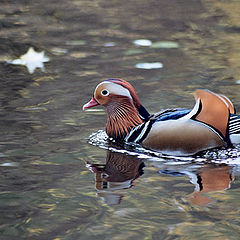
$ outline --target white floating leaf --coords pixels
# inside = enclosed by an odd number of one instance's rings
[[[67,41],[66,43],[67,45],[76,46],[81,46],[86,44],[86,41],[84,40],[70,40],[72,41]]]
[[[143,69],[158,69],[163,67],[163,64],[159,62],[153,62],[151,63],[140,63],[136,64],[136,68]]]
[[[135,55],[143,53],[144,51],[138,48],[139,49],[130,49],[124,52],[124,55],[128,56],[133,55]]]
[[[134,40],[133,43],[138,46],[151,46],[152,45],[152,41],[151,41],[147,39],[137,39],[139,40]]]
[[[15,162],[8,162],[4,163],[1,163],[0,166],[3,167],[15,167],[19,166],[19,164]]]
[[[151,48],[169,48],[167,49],[172,48],[178,48],[179,46],[180,45],[176,42],[170,41],[161,41],[157,42],[154,42],[151,46]]]
[[[69,50],[56,47],[54,47],[50,50],[53,52],[59,54],[64,54],[68,52],[68,51]]]
[[[111,47],[116,46],[116,43],[114,42],[108,42],[104,44],[104,47]]]
[[[50,59],[46,56],[44,55],[44,51],[40,52],[36,52],[32,47],[30,47],[27,52],[27,53],[21,56],[20,57],[19,59],[11,60],[7,61],[7,63],[17,65],[25,65],[28,69],[29,73],[32,74],[35,70],[37,68],[41,68],[42,71],[44,71],[44,62],[48,62]]]

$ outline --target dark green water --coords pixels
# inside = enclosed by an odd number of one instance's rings
[[[31,239],[44,240],[110,239],[116,240],[129,239],[222,239],[239,239],[240,231],[239,203],[240,199],[240,148],[209,152],[203,156],[191,158],[154,157],[148,154],[138,154],[111,146],[109,151],[101,132],[89,143],[89,136],[105,126],[106,117],[104,111],[82,112],[82,105],[89,100],[97,83],[107,78],[119,77],[130,81],[135,87],[144,106],[151,112],[173,107],[192,107],[194,103],[193,93],[196,88],[206,88],[229,97],[240,113],[240,1],[199,0],[169,1],[161,0],[117,1],[97,0],[93,1],[67,0],[36,1],[24,0],[1,0],[0,5],[0,178],[0,239],[7,240]],[[45,72],[38,68],[31,75],[25,66],[7,64],[6,60],[17,59],[26,52],[31,46],[38,52],[45,51],[45,55],[51,59],[44,64]],[[137,68],[139,63],[163,63],[163,68],[149,69]],[[138,46],[133,42],[140,39],[147,39],[153,42],[148,46]]]

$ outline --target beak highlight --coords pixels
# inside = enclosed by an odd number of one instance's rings
[[[96,106],[100,104],[94,99],[96,98],[92,97],[92,99],[87,103],[83,106],[83,110],[85,110]]]

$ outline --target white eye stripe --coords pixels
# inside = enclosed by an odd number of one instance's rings
[[[110,93],[107,89],[103,89],[101,92],[102,95],[104,96],[108,96]]]
[[[129,90],[118,84],[110,82],[104,81],[105,82],[101,82],[96,88],[97,89],[100,85],[105,84],[106,84],[107,88],[106,86],[107,89],[104,89],[101,91],[106,90],[110,92],[108,93],[115,94],[123,96],[126,96],[130,98],[131,100],[132,98],[132,97],[129,91]]]

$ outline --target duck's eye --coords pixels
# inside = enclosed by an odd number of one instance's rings
[[[101,94],[104,96],[108,96],[110,94],[108,90],[105,89],[101,91]]]

